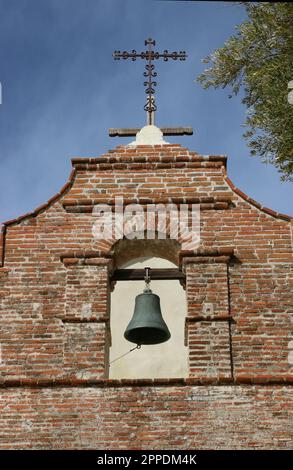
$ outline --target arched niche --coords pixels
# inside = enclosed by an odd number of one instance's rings
[[[123,238],[114,244],[112,248],[114,255],[113,260],[115,269],[124,267],[129,263],[133,263],[141,258],[152,257],[162,258],[169,261],[178,268],[179,262],[179,254],[181,247],[180,243],[174,239],[166,238],[168,239],[159,239],[157,238],[152,240],[148,239],[131,239]]]
[[[185,292],[178,280],[152,280],[151,289],[160,297],[162,314],[171,333],[171,339],[165,343],[157,345],[143,345],[140,350],[135,350],[110,365],[109,378],[160,378],[183,377],[188,376],[188,353],[187,348],[184,344],[184,330],[187,306]],[[173,268],[178,266],[178,255],[180,247],[179,243],[173,240],[131,240],[123,239],[114,246],[114,264],[116,269],[132,268],[141,269],[148,266],[152,268]],[[135,297],[143,291],[145,281],[117,281],[111,294],[111,331],[112,345],[110,349],[110,362],[132,349],[136,345],[124,339],[124,332],[134,312]]]

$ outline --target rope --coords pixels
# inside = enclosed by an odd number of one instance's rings
[[[131,349],[127,352],[111,361],[110,363],[109,361],[109,366],[113,363],[124,357],[130,353],[131,352],[137,349],[140,349],[141,347],[141,345],[137,345],[136,347]]]

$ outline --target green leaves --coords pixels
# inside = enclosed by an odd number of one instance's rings
[[[293,79],[293,7],[292,3],[246,2],[240,2],[246,8],[248,19],[236,27],[236,33],[219,49],[210,54],[203,62],[210,65],[197,79],[205,89],[210,87],[219,88],[230,87],[231,91],[230,97],[237,94],[241,88],[244,92],[243,103],[247,106],[248,112],[245,124],[248,130],[244,133],[244,138],[248,140],[251,154],[260,156],[262,161],[271,163],[280,171],[283,180],[293,181],[293,106],[288,103],[288,82]]]

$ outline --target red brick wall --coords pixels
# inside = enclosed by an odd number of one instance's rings
[[[5,388],[0,397],[0,419],[1,425],[0,448],[29,449],[155,449],[288,449],[292,446],[292,423],[289,416],[292,411],[292,394],[288,387],[280,386],[173,386],[128,386],[101,387],[19,388]]]
[[[93,236],[93,206],[98,203],[113,204],[115,196],[123,196],[125,203],[201,203],[201,242],[198,249],[186,251],[166,242],[167,257],[174,260],[185,271],[187,300],[186,339],[189,350],[189,376],[198,379],[230,384],[214,388],[206,382],[195,396],[187,386],[175,388],[166,385],[159,393],[167,407],[159,412],[166,415],[164,448],[196,447],[200,448],[233,447],[280,447],[287,445],[289,435],[287,398],[293,378],[293,367],[288,361],[288,344],[292,336],[291,320],[293,311],[292,240],[292,218],[262,207],[237,189],[226,176],[226,158],[221,156],[201,156],[178,145],[158,146],[120,147],[99,158],[73,160],[73,171],[68,182],[58,195],[32,213],[5,224],[1,242],[2,264],[0,268],[1,346],[0,383],[15,381],[17,388],[2,389],[4,408],[4,445],[8,447],[129,447],[133,441],[128,429],[135,429],[141,415],[147,422],[133,433],[150,449],[156,440],[158,426],[156,390],[147,386],[136,389],[112,388],[52,388],[51,382],[42,390],[29,388],[38,380],[97,380],[106,378],[109,345],[110,289],[109,275],[118,262],[116,240],[96,240]],[[119,420],[128,419],[122,408],[121,397],[130,405],[129,419],[136,423],[125,427],[124,441],[120,435]],[[85,420],[80,408],[71,414],[82,398],[86,404],[96,401]],[[173,435],[179,416],[187,423],[180,438]],[[246,434],[234,429],[241,418],[246,420]],[[90,438],[92,422],[98,423],[99,433]],[[117,423],[118,440],[108,430]],[[44,435],[35,436],[41,421],[44,427]],[[259,383],[258,387],[239,384],[253,380]],[[15,422],[18,427],[14,433],[5,426]],[[142,408],[135,410],[136,399],[141,400]],[[125,247],[130,260],[132,251],[126,243]],[[20,406],[25,406],[23,416],[19,414]],[[41,416],[42,407],[46,408],[46,414]],[[245,402],[249,413],[244,415]]]

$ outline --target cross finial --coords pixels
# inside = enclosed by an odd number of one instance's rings
[[[135,50],[130,51],[132,52],[123,51],[123,52],[118,51],[114,51],[113,56],[115,60],[126,59],[131,58],[132,61],[134,61],[138,58],[148,61],[145,66],[146,71],[144,72],[144,76],[148,79],[143,83],[146,88],[147,99],[145,104],[144,109],[147,113],[147,125],[154,125],[154,114],[157,108],[155,102],[154,94],[155,92],[155,87],[157,86],[157,82],[153,80],[157,75],[153,61],[158,59],[163,58],[164,61],[168,61],[170,59],[176,60],[178,59],[182,61],[186,59],[187,55],[185,51],[175,52],[176,51],[169,53],[167,49],[162,52],[164,53],[156,52],[151,47],[156,45],[155,40],[150,38],[145,41],[145,45],[148,46],[147,51],[139,53]]]
[[[150,44],[155,46],[156,42],[155,44],[155,40],[153,40],[150,38],[146,40],[145,41],[145,45],[149,45]]]

